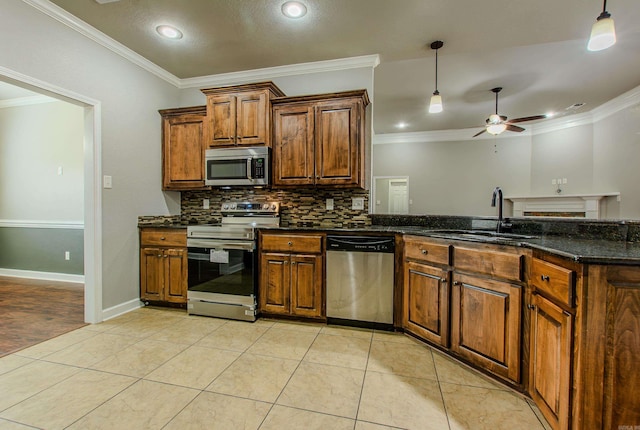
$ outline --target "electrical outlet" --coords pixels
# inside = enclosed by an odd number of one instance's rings
[[[364,210],[364,198],[360,197],[361,198],[354,198],[356,197],[352,198],[352,210]]]
[[[330,198],[326,199],[326,210],[334,210],[334,199]]]
[[[557,183],[558,185],[562,184],[562,178],[558,178],[557,181]]]
[[[210,207],[210,200],[208,199],[203,199],[203,209],[209,209]]]
[[[65,260],[68,260],[66,261],[70,260],[70,253],[69,251],[65,251]]]

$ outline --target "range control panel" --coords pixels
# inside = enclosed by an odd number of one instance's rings
[[[221,212],[224,214],[259,214],[278,215],[280,211],[280,202],[224,202],[221,206]]]

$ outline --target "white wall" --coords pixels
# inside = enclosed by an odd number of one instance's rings
[[[616,191],[621,192],[621,200],[619,204],[619,214],[612,213],[611,216],[623,219],[640,219],[640,104],[625,109],[594,124],[594,153],[593,182],[594,190],[603,192]]]
[[[497,215],[496,209],[490,206],[492,192],[496,186],[500,186],[506,195],[518,195],[529,192],[530,183],[531,142],[529,138],[517,138],[446,142],[428,142],[379,144],[373,145],[373,176],[409,176],[409,197],[412,202],[409,208],[410,214],[485,216]]]
[[[495,215],[495,209],[487,206],[494,186],[501,186],[506,196],[529,196],[554,195],[557,187],[551,184],[552,178],[567,178],[567,184],[562,184],[562,194],[589,194],[621,192],[620,203],[612,196],[602,201],[605,219],[640,219],[640,117],[640,105],[635,105],[598,119],[592,124],[581,125],[525,136],[451,142],[426,142],[374,144],[373,176],[395,176],[408,175],[410,179],[411,214],[487,216]],[[497,152],[492,150],[495,141]]]
[[[10,107],[0,109],[0,219],[18,221],[48,221],[83,222],[83,144],[84,114],[82,108],[65,102],[56,101],[30,105]],[[58,174],[58,167],[62,167],[62,175]]]
[[[102,169],[104,174],[113,175],[113,189],[103,190],[102,231],[103,236],[102,265],[103,309],[139,298],[139,270],[137,216],[147,214],[166,214],[179,212],[178,202],[161,192],[161,130],[158,109],[178,105],[179,90],[159,78],[19,0],[3,0],[0,24],[5,35],[0,47],[0,56],[3,66],[14,71],[99,101],[102,108]]]

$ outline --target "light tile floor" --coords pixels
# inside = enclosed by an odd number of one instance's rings
[[[186,315],[183,311],[143,308],[100,324],[87,326],[0,359],[0,429],[190,429],[259,430],[316,429],[320,430],[447,429],[510,429],[542,430],[548,427],[531,402],[406,335],[332,326],[265,320],[249,323]]]

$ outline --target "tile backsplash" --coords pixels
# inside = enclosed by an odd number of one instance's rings
[[[221,216],[220,208],[222,201],[233,201],[237,202],[246,201],[258,202],[277,201],[281,203],[281,225],[292,227],[344,227],[353,228],[371,226],[371,218],[368,214],[369,191],[360,189],[329,190],[317,189],[298,189],[286,190],[250,189],[239,188],[227,190],[218,189],[202,191],[185,191],[181,193],[181,219],[183,223],[218,222]],[[352,198],[364,198],[364,209],[352,210]],[[334,210],[326,210],[326,199],[333,199]],[[203,199],[209,199],[210,209],[203,209]]]

